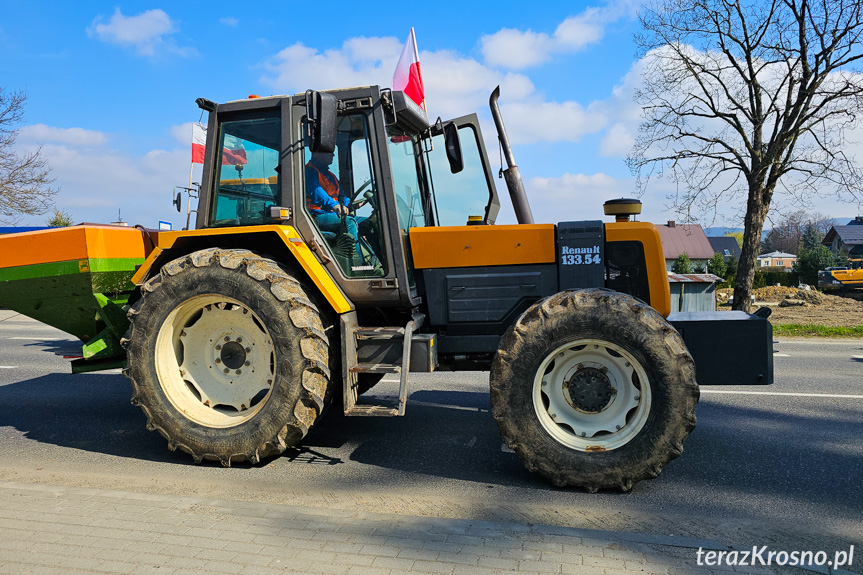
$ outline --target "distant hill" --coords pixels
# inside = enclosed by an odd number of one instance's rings
[[[743,227],[735,228],[715,226],[713,227],[703,228],[707,237],[716,237],[723,236],[729,233],[743,232]],[[846,225],[855,219],[854,217],[841,217],[837,218],[833,218],[834,225]],[[770,232],[770,228],[765,227],[762,234],[762,240]]]

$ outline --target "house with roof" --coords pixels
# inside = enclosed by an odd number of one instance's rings
[[[713,249],[714,253],[722,254],[723,260],[727,263],[732,259],[739,260],[741,254],[741,250],[736,238],[731,236],[722,236],[718,237],[709,237],[707,238]]]
[[[687,253],[692,263],[693,270],[703,266],[706,270],[706,263],[715,254],[714,250],[701,226],[696,224],[677,224],[673,221],[669,221],[666,225],[657,225],[661,240],[667,268],[669,272],[676,259],[683,253]]]
[[[798,259],[797,255],[776,251],[757,256],[757,267],[773,267],[782,268],[786,271],[790,272]]]
[[[833,226],[827,234],[822,242],[822,244],[828,247],[834,255],[839,255],[847,253],[849,257],[863,257],[863,216],[857,216],[854,220],[843,226]]]

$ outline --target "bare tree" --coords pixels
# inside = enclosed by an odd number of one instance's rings
[[[850,133],[858,124],[858,115],[863,109],[863,79],[848,68],[862,56],[863,4],[858,0],[752,0],[749,4],[736,0],[657,0],[639,14],[645,32],[636,37],[644,63],[643,84],[636,96],[643,107],[644,121],[628,162],[643,188],[653,176],[668,176],[680,190],[672,198],[676,209],[684,215],[716,214],[732,205],[745,212],[742,252],[735,284],[734,307],[748,311],[761,234],[775,191],[791,194],[801,206],[810,195],[830,191],[860,197],[863,174],[846,150]]]
[[[14,222],[23,215],[44,214],[52,205],[51,200],[57,191],[49,186],[53,181],[46,159],[42,153],[41,147],[31,151],[16,151],[15,144],[19,130],[16,126],[22,121],[26,95],[19,91],[6,92],[0,86],[0,222],[7,223]]]
[[[807,229],[811,228],[822,239],[835,223],[834,219],[825,216],[817,212],[808,213],[802,209],[788,214],[782,214],[777,218],[771,216],[773,227],[766,235],[761,247],[762,252],[780,251],[797,255],[802,247],[802,241]]]

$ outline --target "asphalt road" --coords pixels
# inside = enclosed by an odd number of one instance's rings
[[[863,543],[863,340],[780,340],[776,345],[774,386],[758,388],[704,388],[697,412],[698,425],[687,442],[685,455],[669,464],[657,479],[637,484],[631,492],[588,494],[580,490],[558,489],[525,469],[514,454],[504,448],[489,409],[487,373],[445,373],[413,375],[405,418],[347,418],[331,411],[301,445],[264,464],[226,469],[216,464],[194,465],[186,454],[168,452],[164,438],[146,430],[144,414],[129,403],[130,385],[118,371],[72,375],[62,354],[81,350],[68,335],[8,311],[0,312],[0,480],[91,486],[138,491],[448,517],[508,520],[719,539],[732,544],[806,545],[810,548],[837,549],[848,543]]]

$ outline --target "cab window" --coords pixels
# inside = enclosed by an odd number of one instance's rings
[[[334,153],[313,153],[305,147],[305,210],[324,238],[335,260],[348,278],[381,277],[387,274],[386,260],[382,245],[382,228],[377,184],[375,180],[366,117],[360,113],[340,117]]]
[[[211,226],[249,225],[273,223],[269,216],[269,206],[278,205],[280,198],[278,168],[280,141],[280,120],[276,118],[258,118],[254,119],[221,123],[219,138],[220,160],[217,172],[217,182],[211,216]]]
[[[425,154],[430,175],[430,185],[433,189],[436,220],[439,226],[462,226],[467,224],[468,216],[476,215],[485,219],[488,215],[488,207],[493,196],[480,152],[477,133],[471,124],[459,128],[459,139],[461,144],[464,168],[461,172],[453,174],[446,156],[444,136],[439,135],[432,137],[432,149]]]
[[[417,172],[417,164],[414,143],[411,139],[403,136],[389,134],[389,149],[394,188],[396,197],[399,226],[406,234],[413,227],[422,227],[426,225],[425,207],[421,195]]]

